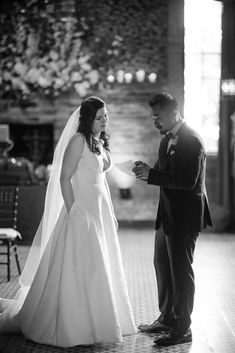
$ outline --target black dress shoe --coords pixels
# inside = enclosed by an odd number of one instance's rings
[[[171,328],[171,327],[162,323],[157,320],[155,320],[152,324],[148,325],[144,325],[144,324],[138,326],[138,328],[141,332],[148,333],[159,333],[168,332]]]
[[[167,346],[185,343],[192,342],[192,332],[190,328],[185,332],[184,333],[180,333],[174,329],[170,330],[167,334],[167,332],[162,334],[163,335],[157,336],[154,340],[154,345],[159,346]]]

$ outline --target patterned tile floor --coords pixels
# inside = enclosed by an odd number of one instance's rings
[[[91,353],[153,353],[157,352],[182,353],[235,353],[235,347],[235,243],[235,235],[203,234],[199,238],[195,254],[196,294],[192,328],[193,332],[193,344],[183,344],[166,348],[153,348],[152,343],[154,336],[139,333],[134,336],[124,338],[124,343],[112,345],[101,345],[85,347],[76,347],[65,349],[42,345],[27,341],[20,335],[0,335],[0,353],[40,353],[44,352],[57,353]],[[152,263],[154,235],[152,230],[121,229],[119,233],[128,285],[136,322],[137,325],[144,322],[152,322],[158,315],[155,277]],[[6,270],[0,267],[0,296],[5,297],[12,297],[17,289],[17,283],[16,268],[13,269],[14,277],[10,283],[5,282]],[[21,262],[24,263],[28,251],[28,247],[20,247]]]

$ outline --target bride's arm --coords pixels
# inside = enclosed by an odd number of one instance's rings
[[[76,169],[82,154],[84,146],[84,137],[79,134],[75,134],[71,139],[66,149],[64,154],[61,173],[60,178],[61,189],[64,200],[68,212],[68,214],[70,210],[74,201],[74,196],[72,186],[71,179]]]
[[[117,231],[118,229],[118,223],[115,213],[113,205],[110,191],[108,181],[107,183],[106,175],[105,178],[105,184],[106,188],[110,203],[111,210],[113,215],[114,222],[116,226]]]

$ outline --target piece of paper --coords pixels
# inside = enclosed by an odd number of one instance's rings
[[[132,171],[132,169],[136,166],[134,162],[131,160],[130,160],[120,163],[115,164],[116,167],[121,171],[126,174],[131,176],[135,176],[135,175]]]

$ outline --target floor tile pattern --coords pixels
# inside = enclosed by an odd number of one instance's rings
[[[0,353],[87,353],[158,353],[235,353],[235,347],[235,235],[217,234],[201,234],[197,243],[194,265],[196,278],[196,293],[192,327],[193,333],[193,344],[183,344],[166,348],[156,348],[151,344],[155,335],[147,335],[139,333],[133,336],[125,337],[121,344],[78,347],[66,349],[38,344],[25,340],[22,335],[0,335]],[[158,316],[156,283],[152,260],[153,256],[154,232],[148,229],[121,229],[119,233],[127,281],[135,318],[136,324],[152,322]],[[6,283],[6,268],[0,266],[0,297],[13,297],[17,290],[17,271],[13,265],[13,277],[10,283]],[[19,251],[22,264],[24,263],[28,252],[28,247],[21,246]]]

